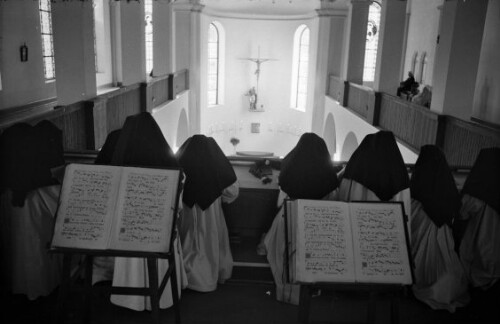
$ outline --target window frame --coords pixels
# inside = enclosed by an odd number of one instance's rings
[[[305,112],[307,106],[308,90],[310,54],[310,29],[306,24],[301,24],[296,30],[294,35],[292,69],[292,80],[290,102],[291,108],[300,111]],[[307,34],[307,44],[305,44],[305,40],[304,38]]]
[[[216,106],[221,104],[220,91],[221,81],[220,83],[221,61],[220,63],[221,55],[221,33],[219,29],[220,27],[215,22],[211,22],[208,29],[207,48],[207,104],[209,107]],[[210,44],[215,44],[216,52],[215,57],[211,57]],[[211,90],[211,81],[210,83],[211,76],[215,76],[215,90]],[[215,31],[216,41],[212,42],[210,37],[211,31]],[[211,71],[211,60],[215,60],[215,67],[214,71]],[[210,93],[215,91],[215,101],[210,100],[211,96]]]
[[[40,33],[41,38],[42,56],[42,61],[44,69],[44,77],[46,82],[51,82],[55,81],[56,77],[55,64],[54,43],[53,38],[52,19],[51,6],[51,0],[39,0]],[[46,41],[47,37],[50,44],[50,48],[46,48]],[[52,69],[52,74],[49,74],[48,70]],[[42,8],[46,6],[46,9]],[[47,56],[47,52],[49,52]]]

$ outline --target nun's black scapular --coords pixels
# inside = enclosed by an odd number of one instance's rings
[[[158,125],[150,113],[145,112],[127,117],[121,131],[111,132],[108,137],[99,157],[100,164],[108,164],[119,166],[170,168],[178,167],[177,160]],[[147,280],[147,265],[145,259],[115,257],[112,281],[114,286],[127,287],[136,287],[144,284]],[[128,295],[118,295],[112,294],[110,299],[113,304],[139,311],[150,310],[151,306],[150,298],[146,296]],[[178,293],[180,296],[180,285],[185,274],[181,266],[182,260],[178,258],[180,247],[179,240],[174,242],[174,253],[176,257],[176,273],[181,274],[178,278]],[[166,308],[171,306],[173,301],[170,289],[165,289],[160,297],[160,308]],[[158,273],[166,273],[169,267],[169,263],[165,258],[157,261]]]
[[[97,164],[103,165],[107,165],[111,164],[111,163],[116,146],[120,137],[121,131],[121,129],[117,129],[109,133],[104,144],[98,154],[94,163]]]
[[[495,147],[493,148],[486,148],[481,150],[476,160],[470,173],[467,178],[461,193],[462,195],[467,194],[485,202],[497,212],[500,214],[500,147]]]
[[[178,165],[172,150],[163,135],[158,125],[150,113],[144,112],[139,114],[127,117],[122,129],[111,160],[111,165],[124,166],[153,167],[177,167]]]
[[[0,138],[0,170],[1,188],[8,188],[12,190],[12,205],[21,207],[24,206],[25,196],[30,191],[42,187],[56,184],[57,180],[52,177],[51,169],[64,164],[62,133],[53,123],[45,120],[40,122],[34,126],[24,123],[19,123],[7,128]]]
[[[323,139],[314,133],[306,133],[302,135],[297,144],[285,157],[282,162],[279,180],[280,187],[291,199],[320,199],[327,195],[338,187],[339,183],[331,158],[326,145]]]
[[[380,131],[376,133],[367,135],[353,154],[348,162],[343,178],[354,180],[375,193],[380,200],[384,201],[388,201],[397,193],[409,187],[409,179],[405,164],[394,137],[393,133],[388,131]]]
[[[445,224],[451,225],[454,218],[458,215],[461,205],[461,199],[452,174],[445,157],[442,151],[437,147],[433,145],[426,145],[421,148],[419,156],[416,162],[414,171],[411,178],[410,185],[411,197],[417,200],[423,205],[423,209],[435,224],[439,227]]]
[[[217,198],[221,196],[223,190],[232,184],[237,180],[236,175],[229,161],[213,138],[202,135],[194,135],[185,141],[176,154],[179,162],[186,176],[186,180],[183,193],[183,203],[192,208],[195,203],[203,210],[207,209]]]

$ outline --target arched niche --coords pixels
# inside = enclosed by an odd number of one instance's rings
[[[356,135],[351,131],[347,135],[344,141],[342,148],[340,159],[342,161],[348,161],[353,153],[357,148],[359,145]]]
[[[336,136],[335,121],[332,113],[329,113],[327,117],[325,122],[323,134],[323,138],[325,141],[329,152],[332,157],[336,152]]]
[[[176,147],[180,147],[185,141],[189,136],[189,131],[187,115],[185,111],[185,109],[182,109],[180,113],[179,118],[177,125],[176,142],[175,142]]]

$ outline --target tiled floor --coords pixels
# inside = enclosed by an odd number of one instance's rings
[[[220,324],[271,323],[275,324],[298,323],[298,307],[276,301],[274,295],[274,288],[272,284],[233,280],[219,286],[216,291],[208,293],[200,293],[184,289],[181,298],[181,318],[183,324]],[[500,316],[499,286],[488,292],[473,291],[471,304],[452,314],[446,311],[435,311],[417,301],[409,294],[400,297],[400,323],[496,323]],[[355,292],[337,293],[323,290],[321,295],[312,299],[310,320],[315,323],[360,322],[366,320],[367,302],[367,295]],[[21,295],[9,296],[2,311],[3,323],[22,324],[50,323],[53,314],[57,292],[49,296],[31,302]],[[108,295],[98,294],[94,296],[92,307],[92,323],[99,324],[128,324],[151,323],[150,313],[133,311],[110,304]],[[82,294],[72,293],[68,299],[65,318],[67,323],[73,324],[82,323]],[[376,323],[389,323],[389,304],[383,294],[377,300]],[[175,323],[172,309],[160,310],[162,323]]]

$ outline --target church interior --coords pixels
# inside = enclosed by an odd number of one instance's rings
[[[338,323],[367,321],[373,323],[496,323],[500,316],[500,79],[500,0],[0,0],[0,291],[5,303],[4,323],[242,323]],[[395,261],[387,260],[382,271],[389,281],[319,281],[293,282],[294,271],[329,272],[335,266],[319,258],[341,253],[332,251],[331,233],[321,242],[324,255],[305,253],[292,270],[290,241],[297,233],[289,228],[290,200],[398,204],[403,215],[402,243],[397,244],[411,284],[398,282],[390,272]],[[168,252],[153,254],[95,250],[53,245],[60,230],[71,239],[101,240],[89,233],[107,221],[97,221],[97,201],[108,194],[87,197],[88,193],[72,196],[77,203],[86,204],[89,216],[82,221],[63,211],[77,176],[69,171],[70,164],[101,171],[131,167],[181,170],[169,240]],[[386,260],[377,253],[375,260],[363,262],[362,271]],[[161,287],[138,295],[128,293],[136,287]],[[390,240],[387,232],[380,242]]]

